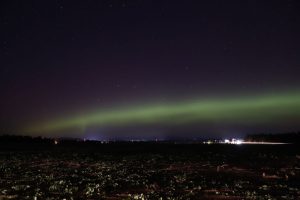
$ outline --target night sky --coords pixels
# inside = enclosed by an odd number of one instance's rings
[[[268,1],[257,0],[233,1],[226,0],[188,1],[149,1],[145,0],[117,1],[68,1],[62,0],[26,1],[2,0],[0,4],[0,133],[8,133],[34,135],[83,137],[100,139],[113,138],[133,138],[160,139],[177,138],[224,137],[243,136],[248,133],[300,131],[300,106],[300,2],[296,0]]]

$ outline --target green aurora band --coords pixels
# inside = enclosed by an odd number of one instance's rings
[[[300,118],[300,95],[293,93],[286,93],[278,95],[264,95],[252,97],[230,98],[217,98],[177,102],[177,103],[130,106],[116,109],[105,110],[67,117],[49,121],[37,123],[31,126],[27,131],[33,133],[49,133],[57,131],[70,130],[82,130],[86,127],[92,126],[101,127],[109,127],[135,125],[149,125],[153,124],[172,125],[177,125],[197,123],[198,124],[213,123],[244,124],[248,125],[267,124],[272,124],[289,121],[298,121]]]

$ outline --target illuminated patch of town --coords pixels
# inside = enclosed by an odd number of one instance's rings
[[[216,140],[208,140],[203,142],[203,144],[233,144],[237,145],[246,144],[254,144],[271,145],[288,144],[290,143],[274,142],[258,141],[246,141],[242,139],[241,139],[231,138],[233,139]]]

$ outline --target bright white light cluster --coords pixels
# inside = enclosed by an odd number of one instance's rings
[[[224,141],[225,144],[237,144],[238,145],[243,143],[244,141],[240,139],[236,139],[234,137],[232,140],[226,139]]]

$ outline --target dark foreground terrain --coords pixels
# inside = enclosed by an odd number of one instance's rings
[[[7,148],[0,151],[0,199],[300,199],[300,152],[295,145],[220,145],[148,143],[114,143],[110,144],[84,145],[72,146],[57,144],[47,148],[17,149],[11,149]]]

